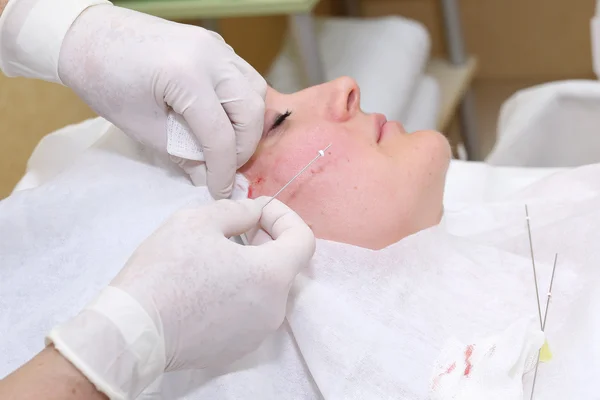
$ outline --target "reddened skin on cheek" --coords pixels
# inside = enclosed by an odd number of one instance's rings
[[[249,183],[248,192],[247,196],[251,199],[255,198],[255,194],[261,192],[261,187],[264,182],[264,178],[260,176],[259,176],[254,179],[252,179]]]
[[[324,168],[323,166],[318,166],[310,169],[310,173],[314,175],[317,174],[319,174],[323,172]]]
[[[240,170],[249,181],[249,197],[254,198],[265,195],[272,196],[286,184],[299,172],[305,168],[318,155],[320,150],[328,146],[333,138],[322,129],[312,129],[308,131],[303,131],[301,136],[293,135],[291,131],[284,132],[274,140],[268,139],[261,145],[251,161]],[[279,197],[283,202],[288,197],[297,197],[297,192],[303,192],[303,188],[313,191],[328,180],[327,176],[331,173],[335,175],[338,168],[346,169],[349,161],[344,140],[338,140],[338,152],[333,149],[327,150],[324,156],[316,159],[307,170],[303,171],[301,175],[285,189]],[[335,181],[335,178],[329,178],[329,184]]]
[[[282,201],[292,203],[296,200],[304,199],[305,201],[319,195],[319,193],[326,193],[333,189],[333,187],[339,184],[336,178],[342,175],[340,172],[340,164],[341,158],[333,158],[328,155],[317,159],[308,170],[304,171],[282,194]],[[290,171],[291,176],[285,183],[298,172],[294,171],[293,175]]]
[[[288,159],[282,157],[272,162],[279,167],[272,167],[269,165],[268,171],[264,172],[267,166],[263,165],[259,175],[251,176],[247,176],[251,180],[249,193],[251,197],[258,197],[263,195],[272,196],[286,184],[299,172],[307,165],[297,166],[298,162]],[[323,174],[335,168],[336,162],[332,160],[328,155],[324,158],[319,158],[312,164],[310,168],[301,173],[278,197],[285,203],[291,203],[307,194],[322,190],[321,187],[331,181]]]

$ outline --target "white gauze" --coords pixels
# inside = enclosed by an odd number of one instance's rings
[[[565,172],[559,180],[571,197],[557,196],[551,181],[541,182],[520,196],[490,204],[478,204],[449,212],[439,226],[420,232],[378,252],[320,239],[311,265],[296,278],[290,294],[286,323],[253,353],[228,367],[164,374],[160,388],[163,398],[184,399],[294,398],[303,399],[430,399],[430,380],[447,339],[455,337],[462,343],[476,343],[503,332],[516,321],[538,317],[523,210],[524,199],[529,203],[540,288],[547,288],[555,251],[560,254],[546,334],[555,359],[540,366],[536,392],[541,399],[593,398],[597,392],[594,382],[600,370],[600,349],[594,345],[600,322],[600,299],[597,293],[599,252],[597,227],[600,223],[599,166]],[[178,208],[211,202],[207,189],[192,186],[184,173],[166,159],[138,148],[135,159],[104,142],[79,157],[73,166],[37,189],[18,192],[0,204],[0,308],[3,316],[0,326],[0,376],[6,375],[43,348],[43,337],[53,325],[75,314],[114,277],[137,246]],[[530,372],[523,377],[525,394],[532,381]],[[486,366],[472,363],[473,374]],[[524,338],[514,335],[516,343]]]
[[[192,132],[191,129],[185,120],[181,115],[172,111],[168,113],[167,122],[167,151],[170,155],[193,161],[205,161],[201,144],[199,142]]]

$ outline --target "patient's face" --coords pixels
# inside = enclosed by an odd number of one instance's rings
[[[250,182],[250,198],[274,194],[324,148],[332,143],[328,151],[277,197],[296,211],[311,227],[317,237],[374,249],[382,248],[424,228],[437,224],[441,218],[444,181],[451,153],[447,140],[439,133],[432,131],[419,131],[408,135],[399,122],[386,122],[382,114],[364,114],[360,109],[360,90],[351,78],[341,78],[287,96],[270,89],[266,99],[265,127],[262,141],[255,155],[241,170]],[[292,113],[283,120],[287,111]]]

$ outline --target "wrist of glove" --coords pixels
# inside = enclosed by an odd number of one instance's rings
[[[56,83],[62,83],[58,73],[59,56],[63,41],[70,27],[80,14],[89,7],[100,4],[113,4],[106,0],[61,0],[59,4],[54,0],[10,0],[0,18],[0,69],[6,76],[13,77],[17,76],[40,79]]]
[[[284,319],[289,291],[293,280],[299,271],[309,263],[315,248],[315,241],[311,230],[298,215],[276,199],[263,209],[268,198],[240,201],[222,200],[204,208],[182,210],[174,215],[136,250],[124,268],[108,287],[76,317],[52,330],[47,339],[101,391],[113,399],[135,398],[165,371],[169,371],[225,365],[256,349],[267,336],[279,328]],[[252,230],[258,225],[273,239],[256,246],[240,246],[227,238]]]
[[[160,319],[156,314],[153,319],[138,302],[126,292],[109,285],[77,316],[52,330],[46,338],[46,344],[53,343],[56,349],[88,378],[100,392],[104,393],[111,399],[128,399],[135,398],[164,372],[166,362],[164,340]]]

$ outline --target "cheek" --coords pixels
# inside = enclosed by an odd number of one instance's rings
[[[316,157],[318,153],[310,151],[287,156],[281,155],[262,158],[244,173],[250,182],[248,197],[255,198],[264,195],[273,195],[285,185],[311,161]],[[343,179],[345,175],[352,175],[345,166],[351,162],[349,157],[339,155],[327,150],[325,157],[320,157],[298,176],[285,190],[278,198],[283,201],[290,200],[302,193],[314,190],[318,187],[328,186],[337,179]]]
[[[328,127],[314,127],[302,135],[296,133],[302,129],[296,129],[296,132],[285,132],[286,137],[279,138],[270,145],[267,140],[251,162],[241,170],[250,182],[250,190],[249,197],[254,198],[263,195],[273,195],[318,155],[318,151],[325,148],[331,144],[324,157],[320,157],[306,170],[286,189],[285,193],[294,193],[299,186],[315,182],[315,178],[323,176],[330,169],[338,170],[341,165],[350,163],[351,158],[350,154],[357,153],[356,144],[348,140],[349,136],[340,133],[332,134]]]
[[[319,159],[288,186],[277,198],[293,209],[323,237],[337,238],[337,235],[322,235],[333,228],[329,223],[336,224],[335,228],[345,231],[357,226],[351,218],[376,200],[372,196],[379,197],[382,188],[388,188],[386,184],[391,178],[388,174],[375,172],[392,170],[388,168],[382,168],[382,159],[363,145],[338,141],[335,152],[332,147],[325,157]],[[305,159],[300,163],[287,157],[275,156],[267,161],[266,157],[261,159],[246,175],[251,182],[250,198],[255,198],[264,195],[271,196],[278,192],[284,185],[306,165]],[[310,160],[314,158],[313,153],[304,158]]]

